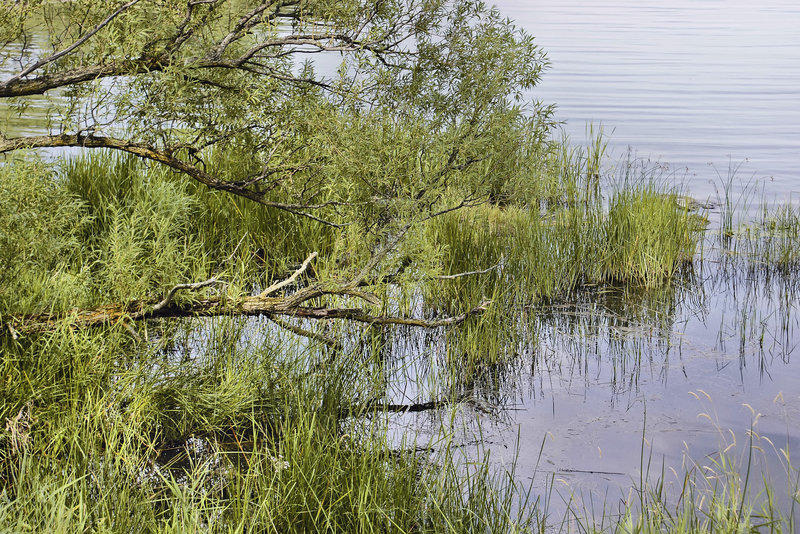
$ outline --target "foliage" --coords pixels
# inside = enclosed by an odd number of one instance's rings
[[[16,158],[0,168],[0,266],[0,312],[16,312],[27,309],[47,310],[53,307],[60,308],[68,304],[81,305],[86,302],[86,278],[82,268],[82,254],[79,237],[81,230],[87,226],[88,218],[83,205],[52,179],[52,167],[39,160]]]

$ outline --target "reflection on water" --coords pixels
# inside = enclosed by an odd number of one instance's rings
[[[11,100],[5,99],[0,100],[0,129],[8,137],[16,136],[43,135],[49,134],[57,125],[53,125],[53,103],[59,100],[60,91],[54,91],[46,96],[34,96]],[[6,43],[0,58],[0,79],[5,80],[18,72],[19,65],[8,59],[21,56],[28,60],[32,53],[39,49],[34,45],[23,50],[22,43]]]

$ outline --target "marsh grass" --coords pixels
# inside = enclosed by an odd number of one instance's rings
[[[455,466],[447,443],[436,454],[417,452],[412,443],[397,450],[389,448],[381,426],[364,433],[338,415],[352,394],[353,365],[335,364],[326,373],[304,378],[298,362],[306,358],[301,347],[273,347],[266,338],[252,344],[243,343],[234,324],[221,324],[211,331],[227,334],[208,344],[208,352],[194,355],[189,361],[165,362],[161,351],[132,347],[127,332],[120,327],[98,334],[76,334],[67,328],[31,343],[4,345],[3,413],[25,413],[10,424],[17,436],[4,435],[0,471],[4,488],[0,511],[2,528],[21,532],[148,531],[309,532],[378,531],[411,532],[513,531],[516,527],[515,488],[483,467],[466,478]],[[29,381],[18,371],[24,361]],[[50,356],[43,362],[35,358],[43,351]]]
[[[430,222],[428,237],[441,252],[442,271],[448,276],[474,271],[479,273],[438,282],[427,293],[429,302],[439,302],[447,310],[477,304],[484,296],[507,294],[506,301],[514,305],[530,305],[557,299],[568,299],[590,287],[604,284],[648,288],[668,286],[679,272],[694,261],[701,234],[694,215],[680,204],[679,195],[650,182],[633,183],[612,192],[604,199],[594,187],[577,187],[574,175],[564,184],[562,202],[548,202],[546,208],[536,210],[486,205],[441,217]]]
[[[23,532],[127,531],[292,532],[513,532],[565,527],[573,522],[556,519],[515,481],[513,469],[493,471],[486,455],[461,456],[462,445],[446,432],[431,443],[389,443],[389,429],[370,403],[412,386],[391,383],[392,358],[406,362],[416,349],[401,342],[406,333],[341,324],[303,325],[343,341],[334,349],[264,321],[231,318],[166,320],[78,331],[66,317],[51,333],[23,337],[1,334],[0,420],[6,424],[0,443],[0,530]],[[459,313],[487,299],[493,303],[484,315],[455,328],[425,334],[419,341],[439,368],[424,377],[405,362],[406,381],[430,380],[432,390],[457,403],[466,396],[489,412],[503,408],[503,385],[514,381],[520,354],[530,354],[557,328],[577,337],[605,329],[620,332],[613,346],[616,380],[635,380],[641,365],[640,349],[625,336],[641,323],[671,329],[671,308],[689,286],[701,228],[677,192],[658,185],[647,173],[606,187],[599,173],[603,143],[586,148],[528,147],[537,160],[512,172],[536,174],[526,187],[496,188],[493,202],[448,213],[409,230],[408,239],[379,269],[398,277],[375,288],[383,303],[374,312],[440,316]],[[0,255],[7,268],[0,273],[0,313],[55,311],[159,296],[174,284],[222,275],[232,292],[248,293],[291,270],[312,250],[322,257],[308,276],[325,281],[362,264],[376,238],[357,223],[338,231],[208,191],[133,158],[95,153],[49,165],[35,161],[12,161],[0,167]],[[710,524],[731,529],[753,524],[758,516],[779,517],[775,508],[729,511],[732,501],[742,502],[743,489],[723,476],[718,489],[700,491],[702,479],[688,481],[677,507],[656,487],[639,486],[638,497],[610,523],[617,531],[701,530]],[[751,267],[760,261],[794,273],[798,211],[787,207],[765,215],[749,243],[737,245]],[[246,161],[215,161],[235,175]],[[732,473],[735,468],[720,455],[719,473]],[[349,301],[332,296],[322,304],[347,306]],[[622,320],[596,311],[601,307],[617,309]],[[638,294],[640,306],[624,304]]]

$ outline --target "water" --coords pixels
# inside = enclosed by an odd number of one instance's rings
[[[800,194],[800,29],[800,4],[786,0],[769,0],[762,2],[719,0],[693,1],[613,0],[607,1],[497,0],[499,9],[536,37],[538,44],[546,50],[553,65],[532,97],[558,106],[558,118],[567,121],[566,129],[573,140],[584,141],[587,122],[604,126],[613,152],[618,158],[630,147],[637,155],[669,163],[678,178],[685,178],[695,197],[713,196],[717,171],[726,178],[729,164],[743,163],[738,175],[746,180],[754,177],[767,179],[767,193],[783,200]]]
[[[568,309],[569,313],[542,326],[543,338],[537,346],[522,347],[504,391],[478,392],[503,399],[500,420],[467,410],[470,432],[479,423],[482,443],[499,466],[515,464],[521,482],[533,480],[533,492],[543,496],[550,485],[582,495],[592,492],[600,506],[626,498],[630,487],[649,471],[651,480],[659,478],[664,467],[666,489],[678,494],[686,472],[709,473],[723,448],[745,468],[753,443],[759,447],[752,459],[756,493],[762,487],[761,473],[770,479],[781,509],[788,508],[783,450],[797,453],[800,442],[800,372],[795,348],[800,345],[797,291],[787,282],[744,273],[724,276],[711,261],[694,287],[661,303],[621,299],[617,304],[590,302]],[[703,2],[498,0],[499,9],[535,36],[553,63],[531,97],[558,106],[557,116],[574,142],[584,142],[589,125],[602,126],[607,135],[612,162],[630,152],[668,168],[670,179],[685,185],[696,199],[717,198],[722,184],[733,175],[734,195],[749,185],[773,201],[797,201],[800,187],[800,4],[786,1],[748,2],[712,0]],[[419,415],[410,424],[436,433],[437,423]],[[397,401],[424,400],[428,394],[397,390]],[[474,443],[467,432],[464,443]]]
[[[484,425],[483,434],[497,462],[510,464],[514,457],[513,441],[519,440],[518,475],[536,480],[534,488],[543,492],[550,476],[556,487],[617,499],[642,475],[644,461],[652,460],[654,479],[665,466],[667,486],[680,490],[683,474],[696,463],[713,468],[714,454],[733,444],[729,452],[745,464],[751,425],[755,423],[755,441],[765,452],[754,457],[754,465],[772,479],[783,507],[790,503],[780,496],[784,469],[777,449],[796,450],[800,444],[800,371],[794,351],[800,340],[796,327],[797,299],[775,282],[742,277],[709,277],[692,296],[674,300],[668,322],[632,319],[630,302],[624,311],[594,305],[583,308],[584,325],[576,330],[555,320],[536,356],[530,358],[526,386],[518,390],[508,424]],[[794,2],[685,1],[661,2],[634,0],[591,1],[497,1],[499,9],[535,36],[553,64],[531,97],[558,106],[557,116],[574,142],[584,142],[589,125],[604,127],[613,161],[629,151],[669,167],[673,181],[685,184],[696,198],[713,198],[732,167],[738,167],[734,183],[759,180],[768,199],[797,200],[800,186],[800,6]]]

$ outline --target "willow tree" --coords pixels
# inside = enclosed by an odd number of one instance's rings
[[[359,308],[329,309],[303,305],[324,294],[348,295],[369,303],[373,299],[366,286],[386,279],[412,260],[396,253],[409,229],[432,217],[504,196],[525,152],[547,135],[549,111],[525,101],[547,61],[531,37],[479,0],[131,0],[124,3],[112,0],[4,1],[0,15],[0,100],[23,121],[32,102],[45,109],[48,127],[22,135],[6,124],[0,132],[0,153],[63,147],[116,150],[171,168],[175,180],[189,178],[210,189],[293,215],[288,221],[308,220],[333,232],[348,232],[360,238],[364,252],[339,262],[340,272],[332,279],[310,284],[291,294],[283,293],[316,256],[311,253],[290,277],[272,282],[258,296],[213,298],[175,304],[175,293],[216,283],[215,277],[164,288],[159,298],[142,299],[129,305],[81,314],[86,324],[102,323],[123,315],[134,318],[227,312],[316,317],[343,317],[370,322],[396,320],[372,316]]]

